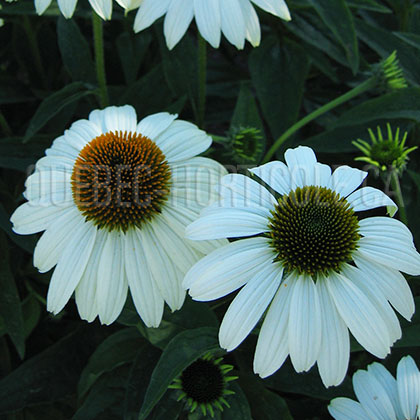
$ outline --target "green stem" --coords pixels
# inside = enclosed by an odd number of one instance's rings
[[[205,109],[206,101],[206,81],[207,59],[207,46],[206,42],[203,37],[199,33],[198,38],[198,109],[197,124],[201,129],[204,124]]]
[[[406,213],[405,206],[401,189],[398,175],[397,171],[393,170],[391,174],[391,185],[394,192],[396,196],[396,199],[399,210],[399,217],[402,222],[406,225],[408,224],[408,221]]]
[[[6,119],[1,111],[0,112],[0,126],[5,136],[10,137],[13,135],[11,128]]]
[[[97,80],[99,88],[99,93],[100,107],[105,108],[109,103],[106,79],[105,66],[104,52],[103,31],[103,24],[101,18],[92,10],[92,19],[94,42],[95,59]]]
[[[313,120],[336,107],[344,103],[370,89],[377,85],[377,76],[373,76],[351,90],[319,108],[297,122],[288,129],[282,136],[278,138],[268,151],[263,159],[263,163],[268,162],[282,144],[292,135],[301,128]]]
[[[34,32],[29,16],[25,15],[23,16],[22,25],[25,33],[34,59],[34,64],[37,71],[42,81],[44,88],[48,89],[48,80],[42,64],[42,61],[35,31]]]

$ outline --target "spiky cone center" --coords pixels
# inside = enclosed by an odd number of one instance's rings
[[[347,201],[335,192],[325,187],[307,186],[297,189],[279,198],[269,222],[271,245],[276,254],[276,259],[290,272],[296,271],[300,274],[307,274],[314,277],[320,274],[325,275],[332,271],[339,272],[343,264],[350,261],[353,251],[357,249],[360,236],[358,232],[359,225],[357,217]]]
[[[105,133],[95,138],[82,149],[75,163],[71,178],[73,199],[78,208],[86,219],[91,221],[100,228],[104,228],[110,231],[119,230],[124,232],[133,227],[141,227],[143,223],[152,219],[156,214],[160,213],[163,205],[167,199],[170,189],[170,168],[165,156],[157,145],[149,138],[137,133],[120,131]]]

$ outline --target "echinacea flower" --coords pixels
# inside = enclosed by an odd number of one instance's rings
[[[107,20],[111,19],[112,11],[112,0],[89,0],[90,5],[94,10],[102,19]],[[72,17],[76,8],[77,0],[57,0],[58,5],[60,10],[64,17],[68,19]],[[35,8],[38,15],[42,15],[51,4],[52,0],[35,0]]]
[[[79,315],[90,322],[98,316],[102,323],[110,324],[118,317],[126,300],[128,288],[138,312],[147,326],[158,326],[161,321],[165,300],[172,310],[180,309],[186,294],[181,284],[185,273],[195,262],[218,246],[218,241],[198,243],[184,239],[185,226],[195,220],[201,208],[211,199],[210,186],[225,173],[224,168],[213,160],[195,156],[209,148],[212,139],[193,124],[178,120],[176,115],[160,113],[146,117],[138,123],[134,108],[128,105],[92,111],[88,120],[78,120],[46,150],[46,156],[37,162],[35,173],[27,179],[24,196],[28,201],[17,208],[11,218],[14,231],[22,235],[44,231],[34,250],[34,265],[43,273],[55,267],[48,290],[47,309],[55,314],[61,311],[74,292]]]
[[[289,10],[284,0],[161,0],[144,0],[137,13],[134,24],[134,31],[138,32],[152,25],[156,20],[165,15],[164,32],[168,48],[172,49],[183,37],[194,18],[201,36],[215,48],[219,47],[222,32],[230,43],[234,45],[239,49],[243,49],[246,39],[254,46],[259,46],[261,33],[258,17],[253,4],[268,12],[285,20],[290,20]]]
[[[331,401],[328,410],[335,420],[418,420],[420,416],[420,373],[418,367],[410,355],[402,358],[398,364],[396,380],[384,366],[378,363],[374,363],[368,366],[367,370],[358,370],[353,376],[353,387],[359,402],[346,398],[336,398]]]
[[[224,411],[224,407],[231,408],[225,397],[236,393],[228,388],[229,382],[236,380],[237,376],[228,375],[233,369],[232,365],[222,363],[224,357],[216,358],[210,353],[208,353],[191,364],[182,372],[179,378],[176,378],[169,388],[179,391],[178,401],[185,400],[190,412],[194,412],[198,407],[205,417],[208,412],[213,418],[216,410]]]
[[[241,238],[209,254],[190,269],[183,283],[194,300],[205,301],[217,299],[241,288],[226,312],[219,333],[220,346],[229,351],[233,350],[247,337],[264,313],[268,309],[260,331],[254,361],[254,371],[265,378],[280,368],[289,354],[296,372],[307,371],[316,363],[325,386],[338,385],[346,374],[349,358],[349,330],[362,346],[377,357],[384,358],[401,335],[400,323],[390,304],[406,319],[410,319],[414,311],[414,300],[407,282],[400,271],[413,275],[420,275],[420,257],[415,248],[412,235],[405,225],[390,217],[371,217],[360,219],[360,212],[385,205],[394,214],[397,206],[382,191],[369,187],[357,189],[368,173],[343,165],[331,173],[329,166],[317,162],[314,152],[309,147],[299,147],[285,152],[286,164],[276,161],[249,170],[271,188],[273,193],[251,178],[236,173],[223,176],[219,190],[221,199],[202,211],[199,219],[187,227],[187,237],[196,240],[228,238]]]

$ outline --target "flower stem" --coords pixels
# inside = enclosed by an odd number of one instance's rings
[[[202,36],[198,33],[198,109],[197,124],[201,129],[204,124],[204,120],[206,100],[206,81],[207,59],[207,46],[206,42]]]
[[[377,76],[372,76],[364,82],[352,89],[348,92],[331,101],[309,114],[305,117],[298,121],[283,133],[283,135],[277,139],[268,151],[263,159],[263,163],[268,162],[282,144],[292,135],[301,128],[313,120],[336,107],[372,88],[377,84]]]
[[[109,105],[105,68],[104,52],[103,31],[103,24],[101,18],[92,10],[92,19],[93,31],[94,43],[95,59],[97,80],[99,88],[99,98],[100,106],[104,108]]]
[[[397,171],[393,170],[391,173],[391,185],[394,192],[396,196],[396,199],[399,210],[399,218],[406,226],[408,223],[404,202],[400,185],[400,183]]]

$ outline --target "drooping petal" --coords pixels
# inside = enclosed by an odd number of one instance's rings
[[[94,10],[102,19],[106,20],[110,20],[112,15],[112,0],[89,0],[89,2]]]
[[[250,42],[253,47],[259,46],[261,39],[261,30],[257,13],[251,3],[247,0],[239,0],[239,4],[242,10],[245,22],[246,34],[246,39]]]
[[[219,332],[219,338],[220,346],[229,351],[234,349],[247,337],[259,320],[270,303],[278,288],[282,278],[283,269],[276,264],[271,264],[263,267],[258,274],[245,285],[238,294],[230,305],[223,319]]]
[[[221,19],[221,23],[222,31],[225,36],[230,43],[234,45],[239,49],[243,49],[245,41],[246,35],[246,28],[243,13],[238,0],[219,0],[220,5]]]
[[[125,235],[117,231],[112,231],[107,233],[107,237],[103,247],[98,268],[97,276],[96,299],[99,317],[101,323],[108,325],[115,321],[121,312],[127,297],[128,287],[127,278],[125,273],[124,260],[124,248]]]
[[[373,420],[364,410],[361,404],[348,398],[334,398],[328,407],[328,410],[335,420]]]
[[[304,275],[299,275],[295,285],[291,299],[288,330],[289,334],[289,347],[291,360],[294,367],[297,372],[308,371],[313,365],[318,357],[321,344],[322,330],[321,310],[318,293],[314,282],[310,276]]]
[[[136,33],[148,27],[167,12],[171,0],[158,0],[160,1],[152,0],[143,0],[143,1],[137,12],[135,19],[133,28]]]
[[[332,175],[329,183],[327,187],[337,193],[342,197],[346,197],[354,191],[361,184],[368,174],[368,173],[355,168],[344,165],[339,167],[334,171]]]
[[[181,40],[188,28],[194,16],[193,3],[191,0],[172,0],[169,4],[164,23],[164,31],[167,47],[171,49]]]
[[[264,378],[271,375],[282,366],[289,353],[289,342],[288,338],[289,316],[291,297],[293,293],[293,288],[297,279],[295,275],[290,275],[282,281],[276,294],[269,308],[258,337],[253,366],[254,372]]]
[[[262,9],[283,19],[287,21],[291,20],[290,12],[284,0],[252,0],[252,2]]]
[[[374,306],[361,290],[354,285],[351,281],[342,275],[335,273],[330,273],[326,281],[327,286],[338,311],[349,329],[358,342],[368,351],[378,357],[384,358],[389,352],[389,344],[390,340],[387,326],[386,325]]]
[[[35,6],[36,12],[38,15],[42,15],[49,6],[50,5],[52,0],[35,0]]]
[[[346,374],[349,362],[350,348],[349,334],[347,326],[339,314],[332,300],[325,282],[325,278],[318,278],[316,285],[320,302],[321,310],[322,334],[321,345],[319,355],[317,361],[318,367],[323,384],[327,387],[334,385],[339,385],[343,380]]]
[[[389,268],[370,259],[364,258],[358,251],[352,256],[357,266],[369,276],[372,280],[376,282],[384,295],[397,311],[408,320],[410,320],[414,312],[415,308],[414,299],[410,288],[405,278],[399,271]]]
[[[379,190],[371,187],[364,187],[357,190],[348,196],[347,199],[354,211],[363,211],[386,206],[391,217],[395,214],[398,208],[396,205],[386,194]]]
[[[136,309],[146,326],[151,327],[158,327],[161,321],[163,313],[164,301],[159,291],[157,286],[153,280],[147,260],[141,243],[141,239],[135,230],[130,230],[126,232],[125,245],[125,253],[124,251],[126,273],[131,294]]]
[[[397,367],[397,384],[399,399],[402,411],[406,419],[416,419],[419,412],[420,396],[420,374],[417,366],[411,356],[406,356],[401,359]]]
[[[49,287],[47,297],[47,310],[56,314],[60,312],[68,301],[78,284],[89,261],[90,257],[95,241],[97,229],[94,225],[88,222],[74,231],[72,235],[68,240],[67,246],[61,254],[56,267],[53,273]]]
[[[221,18],[219,4],[219,0],[208,0],[204,1],[200,0],[194,0],[194,14],[198,29],[202,37],[208,41],[214,48],[218,48],[220,44],[221,34]]]
[[[76,8],[77,0],[57,0],[59,8],[62,13],[64,17],[68,19],[72,17],[75,9]]]
[[[242,286],[255,276],[265,265],[271,265],[274,255],[269,247],[265,238],[258,237],[241,240],[231,243],[222,247],[203,258],[190,269],[186,275],[183,284],[185,288],[189,288],[190,295],[196,300],[211,300],[219,298],[228,294]]]

